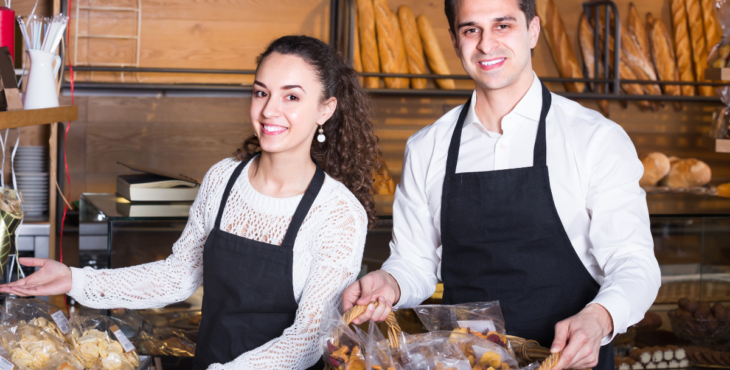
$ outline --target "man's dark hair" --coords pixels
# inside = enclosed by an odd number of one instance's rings
[[[455,16],[456,18],[456,7],[459,0],[445,0],[445,13],[449,23],[450,29],[456,34]],[[526,18],[528,28],[530,23],[535,16],[535,0],[513,0],[518,2],[520,10],[524,13]]]

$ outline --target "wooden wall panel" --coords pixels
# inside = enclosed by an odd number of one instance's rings
[[[277,1],[247,0],[198,2],[181,0],[161,1],[142,0],[141,4],[142,10],[140,61],[141,67],[221,69],[254,69],[255,59],[274,38],[289,34],[303,34],[327,40],[329,29],[329,0],[295,0]],[[131,63],[136,59],[136,44],[129,40],[95,39],[80,38],[77,45],[71,45],[71,54],[78,47],[77,64]],[[123,35],[134,36],[137,32],[136,13],[81,10],[78,21],[79,35],[97,34]],[[130,80],[134,82],[165,83],[184,82],[250,84],[253,79],[243,76],[145,74]],[[121,81],[120,74],[76,73],[76,81]],[[136,0],[84,0],[81,5],[136,7]],[[72,41],[76,32],[76,22],[71,23]]]

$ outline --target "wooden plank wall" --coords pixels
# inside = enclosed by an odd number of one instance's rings
[[[281,0],[273,1],[251,0],[223,0],[201,1],[179,0],[81,0],[73,3],[83,6],[112,6],[142,8],[140,66],[164,68],[237,69],[255,69],[255,59],[275,37],[291,34],[302,34],[327,40],[329,29],[329,0]],[[81,38],[77,45],[72,45],[71,52],[78,64],[134,63],[136,58],[136,40]],[[100,35],[133,36],[137,34],[137,14],[133,12],[115,12],[96,10],[81,10],[77,20],[79,35]],[[139,76],[130,74],[77,72],[76,81],[114,81],[162,83],[196,82],[242,84],[252,84],[251,76],[144,74]],[[75,22],[71,23],[72,40],[77,31]]]
[[[210,166],[231,153],[251,129],[248,114],[249,98],[175,98],[77,97],[81,117],[71,128],[68,146],[73,198],[77,199],[80,192],[113,192],[115,175],[126,172],[116,161],[143,162],[156,166],[165,166],[201,179]],[[253,68],[253,57],[275,36],[292,32],[324,37],[327,33],[327,1],[313,0],[264,1],[240,0],[235,4],[248,7],[241,10],[227,3],[212,1],[202,3],[180,0],[162,0],[155,2],[143,0],[143,65],[158,67],[231,68]],[[626,110],[611,102],[611,117],[629,133],[640,156],[653,151],[684,157],[695,157],[707,162],[713,169],[713,183],[730,182],[730,155],[710,152],[699,145],[700,136],[709,131],[710,117],[717,104],[686,104],[679,114],[667,106],[656,112],[640,112],[633,103]],[[376,97],[377,114],[375,121],[385,157],[395,180],[399,182],[405,140],[419,129],[431,123],[465,99]],[[451,49],[442,1],[391,0],[391,8],[406,4],[412,6],[416,14],[426,14],[432,22],[453,73],[464,73],[460,63]],[[541,39],[535,51],[534,68],[539,76],[558,76],[545,41]],[[574,43],[581,0],[556,1],[571,38]],[[669,24],[668,0],[647,0],[635,3],[640,13],[651,11]],[[190,82],[190,76],[154,77],[169,82]],[[616,0],[624,19],[628,10],[628,0]],[[595,108],[594,101],[581,101],[586,107]],[[244,36],[226,39],[234,30]],[[561,91],[563,86],[556,84],[549,87],[554,91]],[[100,52],[99,58],[115,55]],[[231,48],[218,43],[219,39]],[[225,77],[232,81],[244,81]]]

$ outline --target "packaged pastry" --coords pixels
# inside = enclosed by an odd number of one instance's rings
[[[72,347],[79,352],[83,364],[87,368],[99,367],[103,370],[134,370],[141,364],[135,347],[113,321],[108,316],[86,315],[74,315],[70,321],[71,329],[67,336],[68,340]]]
[[[9,298],[6,299],[4,307],[4,323],[12,326],[20,324],[29,324],[37,326],[61,340],[66,341],[66,335],[70,329],[68,320],[63,311],[56,306],[37,299],[19,298]]]
[[[364,342],[363,337],[355,332],[343,318],[342,315],[336,307],[328,304],[324,310],[320,327],[320,346],[323,352],[324,362],[333,369],[354,369],[365,370]],[[360,316],[357,313],[355,317]]]
[[[13,326],[6,325],[0,328],[0,342],[4,351],[9,355],[9,360],[21,370],[84,370],[80,354],[60,339],[41,328],[30,324],[21,323]]]

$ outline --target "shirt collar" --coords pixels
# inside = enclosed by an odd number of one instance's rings
[[[508,115],[516,114],[536,122],[539,121],[542,105],[542,89],[540,80],[533,71],[534,78],[531,86],[525,95]],[[477,97],[475,89],[472,94],[471,101],[467,115],[465,118],[465,123],[470,124],[474,124],[480,128],[484,133],[499,135],[495,133],[491,133],[486,130],[475,113],[475,108]]]

